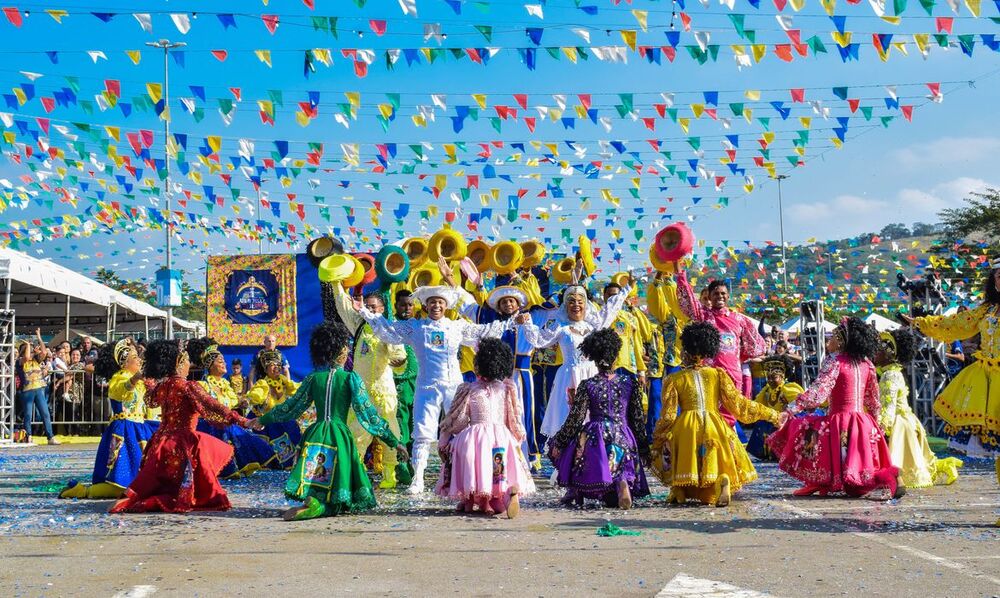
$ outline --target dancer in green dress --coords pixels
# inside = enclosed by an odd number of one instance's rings
[[[412,414],[417,372],[417,360],[412,348],[408,345],[404,345],[406,356],[406,361],[404,365],[394,368],[394,378],[397,394],[397,409],[396,414],[400,433],[399,442],[411,450],[412,445]],[[413,318],[414,302],[411,292],[401,289],[395,296],[394,311],[397,320],[407,320]],[[397,480],[400,485],[406,486],[412,481],[413,471],[412,464],[408,461],[402,460],[397,463],[396,470]]]
[[[353,408],[357,419],[365,429],[382,440],[391,448],[395,448],[401,460],[409,458],[405,446],[400,444],[371,402],[358,373],[343,371],[351,335],[341,323],[324,322],[313,331],[310,341],[310,354],[317,369],[305,378],[294,395],[261,417],[259,422],[264,425],[297,419],[310,405],[315,405],[318,420],[304,432],[298,448],[298,455],[285,488],[285,496],[305,502],[303,506],[290,509],[284,513],[284,520],[301,520],[371,509],[376,506],[375,496],[366,471],[358,456],[352,434],[346,423],[349,410]]]

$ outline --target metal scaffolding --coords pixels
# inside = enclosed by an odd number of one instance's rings
[[[913,358],[908,367],[911,407],[926,429],[931,435],[940,436],[943,432],[944,422],[937,417],[932,408],[934,400],[944,389],[949,381],[948,371],[945,362],[945,344],[920,334],[918,330],[914,329],[916,344]],[[944,308],[944,301],[927,286],[909,292],[910,315],[942,315]]]
[[[13,310],[0,310],[0,445],[12,443],[15,423],[15,394],[16,390],[15,379],[15,315]]]
[[[802,375],[803,386],[808,386],[817,376],[825,354],[824,303],[820,299],[801,303],[800,307],[799,336],[803,354]]]

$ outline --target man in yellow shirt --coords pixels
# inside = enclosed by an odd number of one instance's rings
[[[654,333],[658,346],[663,348],[659,359],[662,369],[659,380],[651,376],[647,425],[649,436],[652,437],[652,429],[659,418],[661,406],[662,379],[680,369],[682,364],[681,357],[680,334],[688,320],[677,304],[677,288],[675,282],[671,276],[658,273],[647,289],[647,306],[649,313],[658,323]]]

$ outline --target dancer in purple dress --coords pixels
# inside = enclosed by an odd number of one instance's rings
[[[641,388],[634,374],[615,370],[614,364],[623,342],[613,330],[603,328],[585,337],[579,348],[584,357],[596,363],[599,374],[583,381],[577,388],[567,420],[550,442],[550,456],[558,471],[558,484],[568,489],[563,501],[581,504],[585,498],[603,499],[609,506],[617,504],[620,509],[629,509],[634,499],[650,495],[643,467],[648,462],[649,454],[641,396]]]

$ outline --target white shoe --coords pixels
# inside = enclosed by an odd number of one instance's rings
[[[47,440],[48,445],[61,445],[61,442],[60,442],[54,437],[50,438],[48,438],[48,442]]]
[[[425,490],[424,484],[422,480],[414,480],[409,486],[406,490],[406,493],[410,495],[416,495],[423,494]]]

